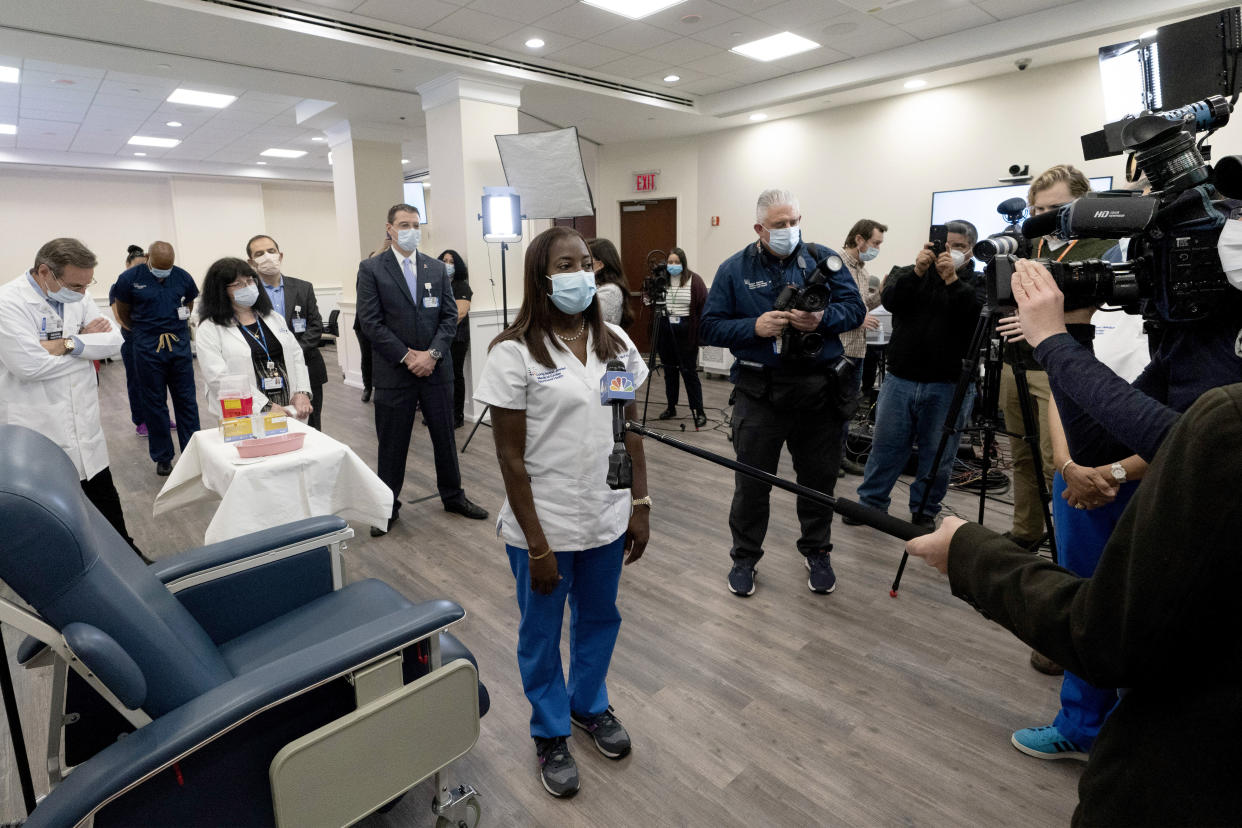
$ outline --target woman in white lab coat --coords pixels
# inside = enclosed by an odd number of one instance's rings
[[[310,380],[300,346],[283,317],[275,313],[266,292],[258,287],[256,274],[247,262],[237,258],[224,258],[213,263],[205,276],[200,297],[200,322],[197,329],[196,342],[199,367],[206,383],[206,394],[209,408],[218,415],[221,384],[226,377],[243,376],[249,380],[255,413],[274,405],[281,406],[304,421],[312,411]]]
[[[612,712],[605,682],[621,620],[616,604],[622,565],[639,560],[648,542],[650,501],[641,439],[631,434],[624,439],[634,467],[631,490],[613,490],[606,484],[613,447],[612,411],[601,403],[600,382],[611,359],[619,359],[638,387],[648,372],[633,343],[619,327],[604,323],[596,293],[591,254],[584,239],[572,228],[554,227],[534,238],[525,257],[525,297],[514,324],[493,341],[475,398],[490,406],[496,446],[507,496],[498,523],[515,577],[519,610],[518,659],[524,689],[532,708],[530,731],[535,743],[543,786],[553,796],[570,796],[578,790],[578,773],[566,741],[573,724],[585,730],[603,755],[616,760],[630,752],[630,737]],[[567,685],[560,659],[562,616],[567,600],[571,610],[570,672]],[[631,401],[627,416],[635,418]]]
[[[119,501],[111,476],[106,443],[101,424],[94,362],[117,352],[123,339],[119,328],[105,318],[86,291],[94,282],[95,255],[76,239],[60,238],[47,243],[38,251],[34,267],[0,288],[0,423],[25,426],[47,436],[64,450],[74,464],[86,495],[130,544]]]

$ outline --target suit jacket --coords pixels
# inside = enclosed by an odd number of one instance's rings
[[[443,355],[432,374],[422,380],[433,384],[450,383],[454,380],[450,348],[457,326],[457,311],[450,280],[442,262],[418,251],[412,263],[416,278],[417,296],[412,296],[398,261],[391,251],[386,250],[360,263],[357,278],[357,315],[364,333],[371,343],[374,358],[372,379],[374,388],[404,388],[413,386],[420,380],[401,363],[408,350],[437,350]]]
[[[285,309],[284,319],[292,332],[294,315],[299,315],[307,321],[307,326],[304,332],[294,334],[301,348],[311,382],[320,385],[327,382],[326,364],[319,349],[323,331],[323,324],[312,284],[308,281],[295,278],[282,274],[284,283]],[[265,284],[259,278],[258,282],[266,288]],[[300,308],[300,312],[295,312],[295,308]],[[318,406],[317,399],[314,404]]]

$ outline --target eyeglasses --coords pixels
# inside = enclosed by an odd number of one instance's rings
[[[235,281],[229,284],[228,287],[233,288],[239,288],[249,286],[255,284],[255,281],[253,277],[238,277]]]
[[[81,293],[85,293],[88,288],[97,284],[97,280],[93,278],[85,285],[71,285],[63,281],[61,277],[53,273],[54,278],[63,286],[75,292]]]

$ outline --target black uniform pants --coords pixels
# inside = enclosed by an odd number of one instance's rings
[[[843,422],[832,394],[813,403],[777,400],[774,404],[772,394],[752,395],[745,392],[739,383],[732,419],[734,444],[738,461],[776,475],[782,447],[787,446],[792,459],[796,480],[799,484],[828,495],[835,491],[842,447],[841,437]],[[764,555],[763,544],[769,522],[771,486],[737,472],[729,520],[733,543],[731,555],[735,562],[755,563]],[[832,509],[799,496],[795,505],[802,532],[796,547],[804,555],[830,551]]]
[[[457,452],[454,436],[451,391],[447,383],[431,384],[420,378],[414,386],[403,388],[375,388],[374,393],[375,417],[378,441],[378,476],[394,493],[393,515],[394,519],[400,507],[400,494],[404,481],[409,447],[418,407],[422,409],[433,446],[438,493],[444,503],[460,503],[465,497],[461,484]]]
[[[322,430],[321,424],[322,410],[324,403],[323,390],[324,386],[324,382],[318,382],[311,379],[312,411],[307,421],[309,425],[317,430]]]
[[[373,353],[371,344],[369,340],[364,334],[359,324],[356,321],[354,329],[360,348],[361,372],[364,389],[372,389],[372,373]]]
[[[464,419],[464,405],[467,388],[464,373],[464,369],[466,358],[470,345],[470,340],[460,341],[451,342],[450,350],[454,371],[454,388],[453,401],[455,422]]]
[[[87,498],[136,552],[133,539],[128,533],[119,496],[109,468],[105,468],[90,479],[81,481],[81,487]]]
[[[693,412],[703,410],[702,386],[697,373],[698,345],[690,338],[689,319],[683,317],[678,324],[672,324],[665,320],[661,320],[657,351],[665,369],[664,376],[668,408],[675,408],[679,399],[679,375],[685,382],[689,406]]]

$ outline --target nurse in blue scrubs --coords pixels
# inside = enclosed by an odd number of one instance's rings
[[[155,461],[157,474],[167,476],[171,471],[174,454],[165,393],[172,397],[179,443],[183,451],[199,424],[188,319],[198,290],[190,274],[174,264],[174,250],[168,242],[156,241],[149,246],[148,261],[122,272],[115,286],[115,310],[118,320],[132,335],[133,358],[142,400],[142,408],[148,433],[150,458]]]

